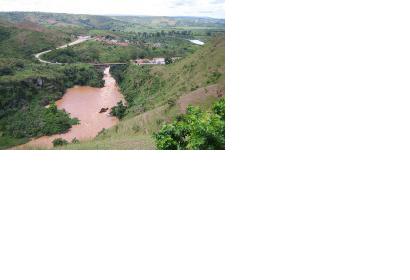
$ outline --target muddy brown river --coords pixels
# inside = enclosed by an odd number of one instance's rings
[[[50,136],[46,136],[35,139],[23,145],[18,147],[18,149],[35,148],[50,148],[53,146],[52,141],[57,138],[62,138],[70,142],[76,137],[79,141],[84,140],[91,139],[97,136],[100,131],[111,127],[118,123],[118,119],[109,115],[110,108],[116,105],[119,101],[124,100],[114,79],[109,72],[109,67],[104,70],[104,76],[105,86],[102,88],[96,88],[85,86],[76,86],[67,90],[62,98],[55,103],[59,109],[63,109],[70,113],[71,117],[75,117],[80,120],[80,124],[72,127],[67,133]],[[102,108],[109,108],[108,112],[99,113]]]

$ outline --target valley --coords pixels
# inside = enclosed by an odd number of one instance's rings
[[[209,142],[221,137],[219,114],[214,117],[211,112],[215,102],[224,97],[224,62],[224,21],[198,18],[136,17],[117,17],[37,13],[0,13],[0,44],[8,47],[0,49],[0,149],[154,149],[164,147],[172,149],[206,149]],[[189,141],[189,131],[199,144],[191,145],[159,145],[160,135],[187,113],[191,112],[191,104],[206,113],[198,113],[210,127],[205,130],[189,126],[182,135],[181,142]],[[137,65],[136,60],[147,60],[162,57],[167,65]],[[225,146],[218,139],[218,144],[208,147],[218,149]],[[32,45],[29,50],[21,47],[12,49],[17,41],[19,46]],[[218,130],[210,129],[215,123],[217,119]],[[36,42],[41,36],[45,36],[41,42]]]

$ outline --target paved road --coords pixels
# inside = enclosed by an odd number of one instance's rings
[[[61,49],[69,47],[67,46],[72,46],[78,44],[79,44],[92,39],[92,38],[88,36],[86,37],[81,37],[77,39],[77,40],[65,45],[61,46],[55,49]],[[53,64],[60,65],[63,63],[55,63],[44,60],[40,58],[43,55],[52,51],[53,50],[49,50],[36,54],[35,55],[35,56],[40,62],[48,64]]]

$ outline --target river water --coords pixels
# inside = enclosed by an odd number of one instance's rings
[[[198,45],[204,45],[205,43],[199,40],[188,40],[192,43]]]
[[[18,147],[19,149],[32,148],[50,148],[53,146],[52,141],[57,138],[62,138],[70,142],[75,138],[82,140],[91,139],[97,136],[100,131],[114,126],[118,123],[118,119],[109,115],[110,109],[120,101],[124,101],[123,97],[119,90],[115,79],[111,76],[109,67],[104,70],[104,76],[105,86],[102,88],[96,88],[85,86],[76,86],[67,90],[62,98],[55,103],[59,109],[63,109],[70,113],[71,117],[75,117],[80,120],[80,124],[72,127],[69,132],[62,134],[38,138]],[[107,112],[103,113],[99,113],[102,108],[109,108]]]

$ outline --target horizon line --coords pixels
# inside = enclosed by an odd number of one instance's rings
[[[208,18],[220,20],[225,20],[225,18],[220,18],[208,16],[178,16],[158,15],[146,15],[138,14],[140,15],[132,14],[103,14],[83,13],[79,13],[59,12],[53,12],[33,11],[6,11],[0,10],[0,13],[36,13],[55,14],[59,14],[80,15],[85,15],[102,16],[106,16],[110,17],[117,16],[125,16],[146,17],[171,17],[169,18],[176,17],[182,17],[203,18]]]

